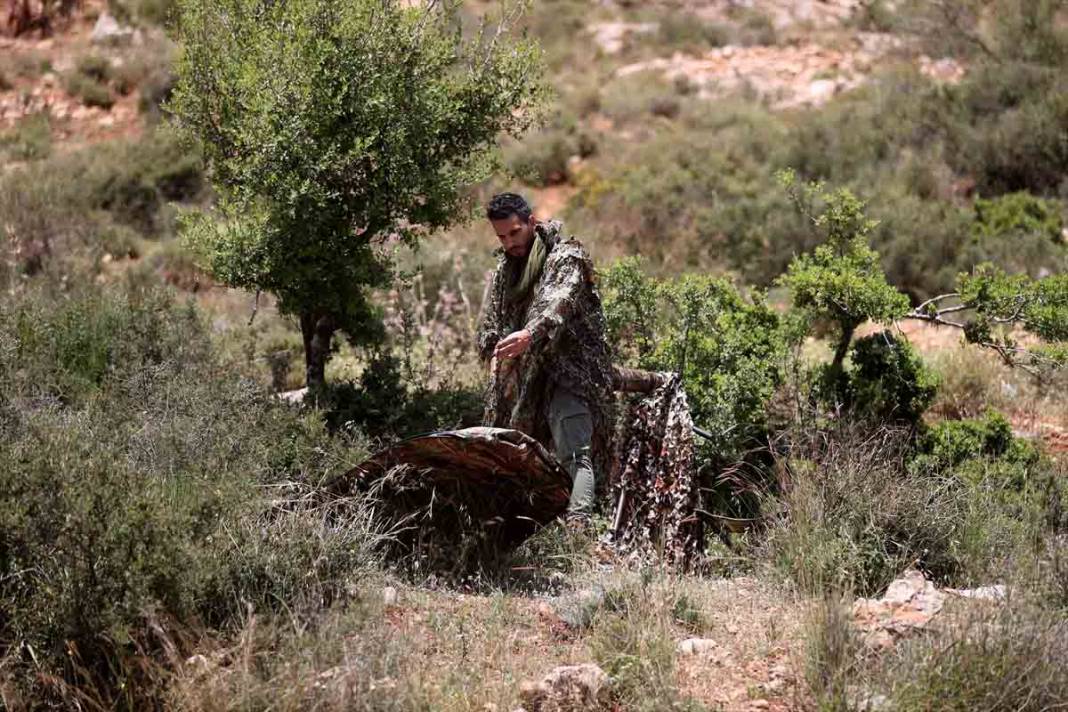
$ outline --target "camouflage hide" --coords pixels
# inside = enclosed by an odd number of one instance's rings
[[[618,470],[612,480],[613,501],[617,503],[615,541],[618,549],[640,556],[661,556],[669,562],[685,566],[703,549],[703,533],[699,510],[700,495],[694,464],[694,436],[693,425],[681,377],[675,374],[664,374],[668,378],[651,393],[634,402],[629,409],[623,424],[616,454]]]
[[[551,440],[547,419],[548,404],[556,387],[566,388],[585,400],[590,408],[594,423],[592,448],[595,467],[604,474],[611,452],[612,416],[612,372],[608,347],[605,340],[605,322],[600,297],[594,284],[594,269],[591,259],[577,240],[563,237],[561,223],[553,221],[538,224],[535,230],[536,238],[544,241],[549,253],[539,279],[525,300],[513,304],[505,295],[524,263],[502,253],[491,283],[478,336],[479,356],[485,361],[491,359],[496,344],[507,335],[526,327],[532,335],[531,347],[521,357],[503,362],[490,375],[483,425],[518,430],[531,436],[549,448]]]

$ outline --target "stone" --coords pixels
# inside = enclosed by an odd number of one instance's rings
[[[890,647],[896,638],[927,625],[941,611],[947,595],[939,590],[918,571],[911,570],[891,583],[883,597],[878,599],[858,599],[853,606],[853,617],[855,625],[864,633],[865,643],[874,648]]]
[[[609,676],[597,665],[590,663],[577,665],[556,667],[539,682],[524,682],[520,689],[520,697],[523,703],[523,708],[531,712],[579,712],[598,709],[607,703],[611,682]]]
[[[91,43],[96,45],[125,46],[131,44],[135,34],[133,28],[122,26],[109,12],[104,12],[99,16],[90,36]]]
[[[1000,584],[996,585],[991,585],[970,589],[944,589],[948,593],[960,597],[980,600],[995,601],[1001,601],[1007,598],[1008,591],[1005,585]]]
[[[393,606],[397,604],[399,599],[399,595],[397,589],[391,586],[384,587],[382,592],[384,605],[389,606]]]
[[[690,638],[679,642],[676,648],[678,653],[684,655],[697,655],[706,653],[717,650],[719,646],[717,642],[711,639],[694,638]]]
[[[292,404],[301,404],[306,396],[308,390],[306,387],[290,391],[276,393],[275,396],[280,399]]]

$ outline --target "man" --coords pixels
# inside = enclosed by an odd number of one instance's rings
[[[477,340],[482,360],[490,362],[491,380],[484,424],[519,430],[554,448],[559,461],[566,467],[573,481],[568,511],[569,520],[587,521],[594,505],[597,469],[602,472],[610,451],[612,374],[601,300],[595,287],[593,264],[580,242],[564,236],[560,221],[537,222],[526,199],[511,192],[494,196],[485,211],[501,245],[500,258],[492,282]]]

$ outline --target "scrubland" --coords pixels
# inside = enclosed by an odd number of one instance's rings
[[[373,295],[383,334],[371,347],[339,343],[327,367],[328,386],[299,405],[278,396],[304,386],[300,330],[271,297],[228,288],[214,280],[179,232],[179,214],[213,205],[212,177],[196,144],[173,127],[165,104],[173,83],[170,3],[128,0],[107,8],[142,37],[131,46],[93,46],[88,32],[105,3],[86,1],[51,39],[0,39],[0,609],[0,699],[6,709],[515,709],[522,684],[564,664],[596,662],[612,679],[608,709],[1049,710],[1068,699],[1068,481],[1065,476],[1068,383],[1058,367],[1015,368],[950,327],[892,318],[865,321],[843,341],[834,317],[796,301],[809,281],[789,266],[829,238],[776,176],[782,168],[829,186],[808,205],[820,216],[851,209],[835,190],[847,188],[873,226],[852,234],[873,249],[871,301],[893,290],[908,309],[958,288],[957,276],[989,261],[1011,275],[1054,280],[1065,272],[1068,187],[1068,32],[1063,2],[910,3],[755,3],[535,1],[523,24],[540,43],[556,95],[546,125],[518,141],[503,140],[499,172],[469,192],[473,203],[504,187],[524,191],[588,245],[597,262],[617,362],[683,372],[696,423],[717,435],[699,449],[706,541],[689,569],[618,555],[602,541],[612,513],[607,491],[589,538],[555,525],[494,557],[415,556],[397,546],[400,523],[384,518],[373,495],[327,496],[322,484],[400,437],[479,422],[483,373],[472,346],[494,237],[479,221],[432,236],[416,251],[397,247],[393,284]],[[944,590],[1002,586],[996,601],[957,596],[927,625],[873,649],[859,631],[850,606],[857,597],[876,598],[911,568]],[[740,62],[771,63],[801,48],[808,64],[781,83],[727,80]],[[1055,342],[1068,301],[1054,295],[1039,337]],[[679,652],[681,640],[715,640],[699,654]],[[485,3],[467,3],[464,22],[474,23]],[[1029,347],[1038,335],[998,331]]]

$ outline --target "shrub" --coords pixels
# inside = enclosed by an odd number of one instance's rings
[[[695,423],[713,434],[713,440],[705,445],[718,462],[731,462],[766,434],[768,403],[781,379],[785,345],[778,318],[758,294],[748,301],[726,280],[687,274],[675,280],[658,282],[642,274],[639,261],[629,260],[615,264],[603,277],[606,318],[616,361],[654,371],[674,371],[682,374]]]
[[[922,360],[907,340],[886,331],[855,340],[851,349],[851,364],[848,368],[845,401],[855,414],[870,418],[874,422],[916,425],[935,398],[938,384],[937,376],[923,364]]]
[[[205,324],[191,306],[176,305],[163,293],[132,289],[125,293],[93,292],[66,294],[57,302],[32,290],[4,302],[0,313],[0,432],[6,444],[0,454],[0,637],[13,643],[5,664],[15,671],[19,685],[40,699],[67,695],[62,684],[46,690],[40,680],[75,682],[106,700],[132,700],[149,693],[122,660],[146,652],[138,648],[151,618],[189,625],[198,618],[220,624],[246,617],[248,603],[263,609],[304,610],[342,599],[350,579],[369,563],[378,535],[356,499],[320,506],[303,495],[302,482],[316,483],[330,468],[349,464],[352,446],[362,455],[362,446],[328,438],[316,416],[299,417],[255,388],[229,379],[215,362]],[[290,483],[291,498],[275,487],[269,505],[258,484]]]
[[[1056,243],[1062,240],[1063,221],[1060,212],[1060,206],[1052,201],[1037,198],[1024,191],[1004,195],[991,199],[975,199],[975,220],[973,224],[973,232],[978,239],[1015,238],[1025,235],[1032,234],[1047,241]]]
[[[110,109],[114,102],[109,86],[113,70],[110,60],[100,55],[84,55],[78,61],[74,69],[65,75],[65,88],[68,94],[78,99],[88,106]]]
[[[401,361],[392,355],[383,353],[373,358],[364,370],[358,382],[348,382],[326,387],[315,395],[319,407],[323,409],[326,421],[333,429],[355,428],[374,436],[412,436],[428,432],[474,426],[481,423],[483,405],[481,389],[461,386],[439,389],[406,384],[402,374]]]
[[[916,455],[911,466],[921,472],[950,472],[970,462],[979,460],[996,461],[1011,468],[1011,477],[1002,485],[1018,491],[1022,490],[1027,482],[1029,473],[1040,463],[1041,457],[1039,450],[1030,442],[1014,436],[1010,425],[1003,415],[994,411],[989,411],[981,417],[965,420],[951,420],[941,421],[928,428],[918,442]]]
[[[778,466],[785,476],[781,495],[770,500],[767,509],[773,515],[765,540],[758,546],[775,567],[807,591],[854,591],[865,596],[879,592],[906,567],[917,565],[940,583],[957,584],[984,582],[1027,549],[1034,536],[1046,526],[1041,517],[1043,503],[1033,500],[1019,507],[1004,499],[1001,489],[982,478],[968,481],[951,474],[908,467],[913,444],[908,430],[873,429],[857,424],[844,424],[834,429],[798,433],[789,443],[789,457]]]
[[[0,155],[6,156],[9,160],[18,161],[38,160],[48,157],[52,149],[50,120],[47,113],[37,113],[25,117],[19,120],[12,129],[0,134]]]
[[[77,99],[87,106],[109,109],[114,105],[115,101],[108,86],[80,73],[73,73],[68,75],[65,81],[65,88],[68,94]]]

